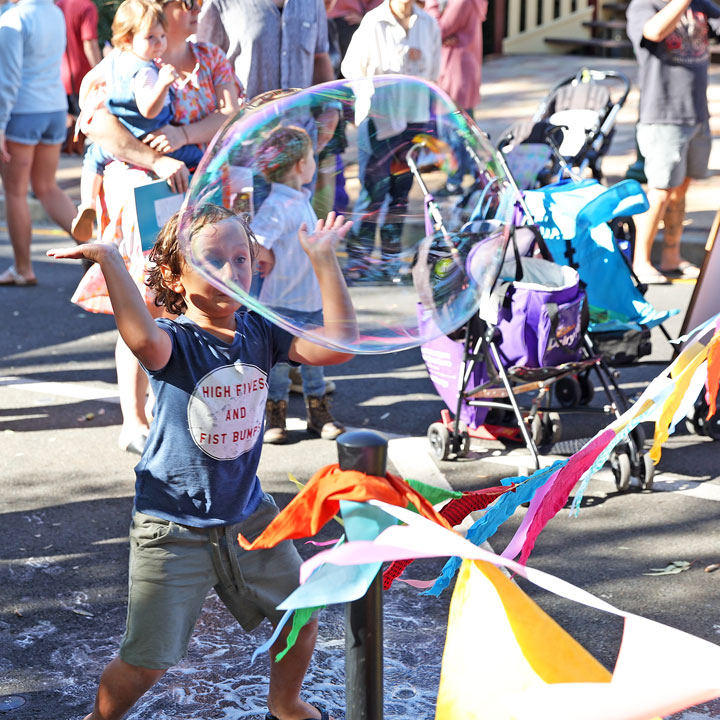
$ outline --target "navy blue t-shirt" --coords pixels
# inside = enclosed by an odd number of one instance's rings
[[[287,362],[292,336],[255,313],[242,309],[236,313],[237,327],[233,342],[229,344],[205,331],[183,315],[176,320],[158,319],[157,323],[171,338],[173,347],[169,362],[162,370],[149,371],[150,383],[156,399],[153,419],[143,455],[136,468],[136,509],[145,513],[194,527],[208,527],[238,522],[253,513],[263,495],[256,473],[261,451],[268,373],[276,362]]]

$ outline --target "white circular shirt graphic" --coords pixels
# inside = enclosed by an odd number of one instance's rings
[[[202,378],[195,387],[188,404],[187,416],[190,434],[198,447],[209,456],[221,460],[235,459],[252,448],[261,433],[267,394],[267,375],[256,366],[237,363],[215,369]]]

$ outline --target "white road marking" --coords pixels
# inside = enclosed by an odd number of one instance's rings
[[[388,452],[389,458],[400,474],[437,487],[451,489],[450,484],[430,456],[429,445],[425,437],[412,437],[380,432],[388,441]],[[47,395],[55,397],[118,403],[119,399],[116,385],[95,386],[72,382],[39,381],[15,376],[0,377],[0,387],[4,386],[19,390]],[[707,477],[691,480],[678,474],[657,472],[654,481],[653,491],[667,492],[699,499],[720,502],[720,486],[708,483],[713,478]],[[528,475],[534,470],[530,456],[519,451],[482,457],[483,462],[517,468],[517,475]],[[288,418],[287,425],[289,431],[302,431],[306,429],[306,421],[299,418]],[[604,468],[593,477],[593,481],[615,483],[611,471]],[[545,455],[540,457],[541,467],[546,467],[563,456]],[[369,429],[348,427],[347,430]]]
[[[58,397],[86,400],[94,400],[115,403],[120,403],[116,385],[107,385],[103,387],[86,385],[72,382],[37,381],[30,379],[10,376],[0,377],[0,386],[11,386],[16,389]]]

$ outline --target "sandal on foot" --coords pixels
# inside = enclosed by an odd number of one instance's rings
[[[7,268],[7,270],[0,275],[0,286],[33,286],[37,285],[37,277],[27,278],[18,273],[13,265],[12,265]]]
[[[321,714],[320,720],[329,720],[329,716],[328,712],[316,706],[316,708]],[[265,715],[265,720],[280,720],[275,716],[269,712]],[[315,720],[313,719],[307,719],[310,720]]]
[[[648,285],[660,285],[669,284],[670,279],[662,272],[653,267],[649,269],[636,272],[637,279],[641,284]]]
[[[688,261],[681,261],[677,267],[673,269],[667,270],[660,269],[661,273],[670,278],[677,278],[694,279],[699,277],[700,269],[692,263]]]
[[[77,214],[71,224],[71,235],[78,244],[84,244],[88,242],[92,239],[96,217],[96,211],[94,207],[90,206],[79,206]]]

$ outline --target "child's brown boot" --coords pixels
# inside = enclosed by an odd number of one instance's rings
[[[321,397],[315,396],[307,396],[305,399],[307,411],[307,432],[327,440],[334,440],[345,431],[344,426],[335,420],[329,410],[329,399],[327,394]]]
[[[263,443],[276,444],[284,444],[287,440],[286,418],[287,412],[287,401],[283,400],[275,402],[267,399],[266,406],[266,427],[263,438]]]

